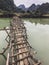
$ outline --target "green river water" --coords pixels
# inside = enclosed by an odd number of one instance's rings
[[[31,46],[37,51],[37,55],[36,55],[38,59],[40,59],[42,63],[41,65],[49,65],[49,19],[48,18],[46,19],[41,19],[37,18],[39,19],[35,19],[29,18],[31,19],[23,19],[27,30],[28,40]],[[6,47],[7,43],[5,40],[5,39],[7,35],[5,31],[0,31],[0,52],[2,52],[3,48]],[[0,18],[0,28],[7,27],[9,26],[9,21],[12,19],[4,18]],[[0,55],[0,65],[6,65],[5,62],[6,64],[4,56]],[[6,56],[8,51],[5,53]]]

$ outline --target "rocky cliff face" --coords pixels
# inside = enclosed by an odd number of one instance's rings
[[[20,5],[17,7],[23,10],[23,11],[27,11],[28,7],[27,9],[24,4]]]

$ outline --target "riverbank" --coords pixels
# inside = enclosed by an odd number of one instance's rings
[[[0,15],[0,18],[13,18],[11,17],[16,16],[22,18],[49,18],[49,14],[47,15],[48,14],[44,15],[35,15],[28,13],[14,13],[12,14],[4,14]]]

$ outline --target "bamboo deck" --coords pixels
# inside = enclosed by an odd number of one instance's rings
[[[12,21],[10,23],[10,35],[9,33],[10,37],[9,36],[10,40],[10,43],[9,41],[10,45],[10,50],[8,54],[6,65],[40,65],[41,64],[40,60],[37,60],[34,55],[34,51],[30,51],[32,50],[32,48],[28,42],[27,40],[27,36],[26,29],[23,22],[22,21],[22,20],[17,17],[14,17]]]

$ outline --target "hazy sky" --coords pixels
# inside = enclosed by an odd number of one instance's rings
[[[20,4],[24,4],[27,8],[28,7],[32,4],[34,3],[37,4],[41,4],[47,2],[49,2],[49,0],[14,0],[14,2],[18,7]]]

